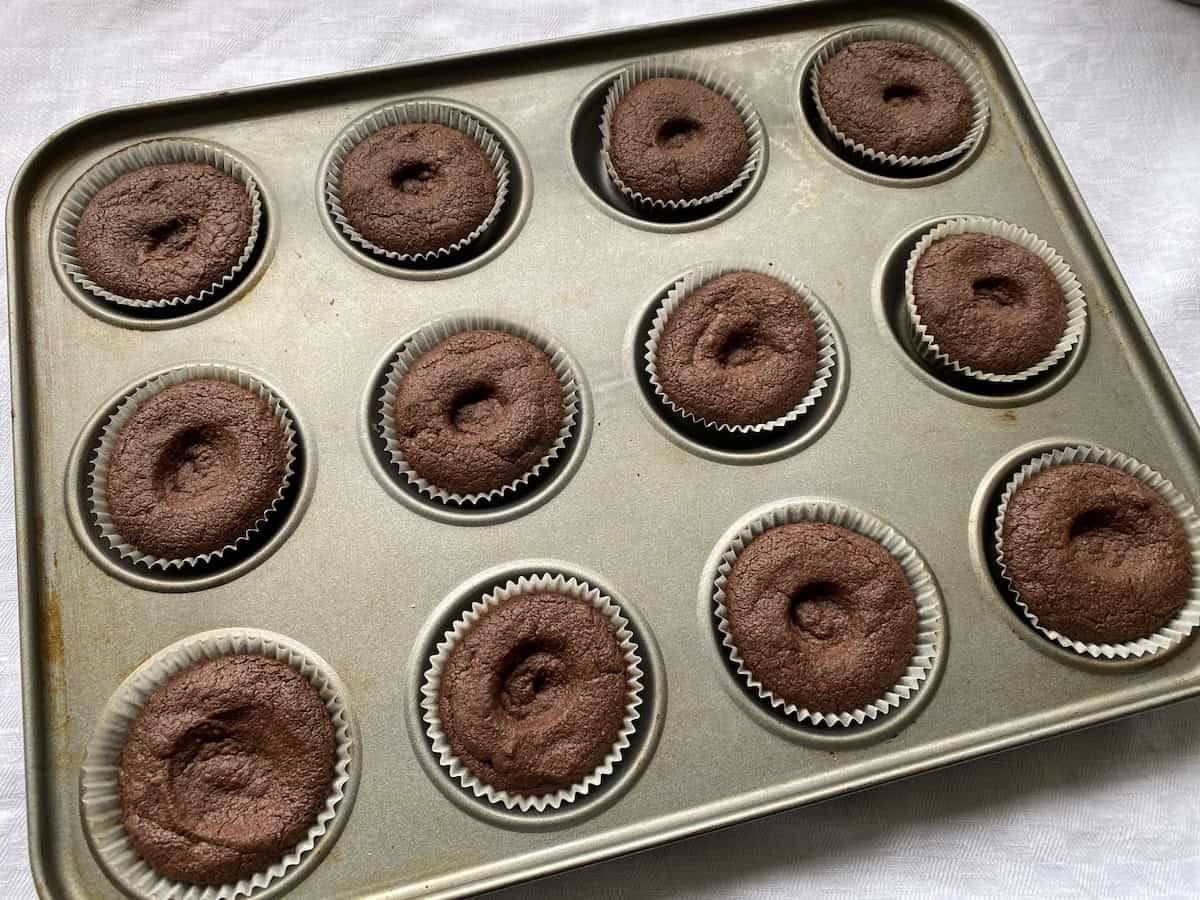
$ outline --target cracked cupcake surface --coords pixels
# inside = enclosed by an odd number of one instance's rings
[[[75,234],[79,261],[86,275],[103,289],[122,297],[145,300],[198,295],[231,273],[247,248],[252,225],[253,207],[245,185],[206,163],[182,162],[146,166],[124,174],[97,192],[82,212]]]
[[[698,199],[719,191],[734,181],[749,158],[749,143],[744,123],[732,101],[696,81],[686,78],[658,77],[639,82],[618,102],[612,114],[609,132],[609,155],[614,169],[628,188],[652,199],[671,201]]]
[[[394,421],[397,441],[408,465],[421,477],[437,487],[461,494],[481,493],[506,486],[533,469],[556,443],[564,422],[564,395],[562,383],[545,352],[529,341],[506,332],[494,330],[468,330],[450,336],[417,358],[402,376],[396,389]]]
[[[404,254],[420,254],[446,248],[468,237],[489,216],[497,197],[496,169],[478,142],[458,129],[435,123],[407,123],[383,128],[367,136],[350,151],[343,165],[339,185],[342,208],[348,223],[368,241],[386,250]]]
[[[1074,463],[1047,468],[1020,484],[1009,501],[1002,524],[1003,558],[1006,574],[1018,596],[1042,626],[1073,640],[1100,643],[1129,641],[1148,636],[1166,624],[1182,608],[1192,584],[1191,552],[1186,530],[1159,494],[1139,479],[1111,467],[1094,463]]]
[[[955,149],[966,137],[971,127],[972,95],[969,87],[955,68],[924,47],[908,42],[889,40],[854,41],[838,51],[821,67],[818,88],[821,106],[830,122],[852,141],[877,152],[912,157],[932,156]]]
[[[438,699],[438,716],[452,751],[477,778],[497,789],[536,797],[579,782],[599,766],[615,745],[622,727],[629,691],[624,652],[609,619],[587,600],[556,592],[533,592],[514,596],[485,612],[450,652],[442,674]]]
[[[896,684],[907,668],[916,648],[917,611],[913,594],[899,562],[878,542],[847,529],[826,523],[804,522],[774,527],[755,538],[736,558],[724,587],[726,615],[731,638],[749,671],[768,691],[799,708],[824,713],[848,712],[866,706]]]
[[[801,402],[812,386],[817,368],[817,346],[815,324],[802,298],[782,281],[749,271],[721,275],[682,299],[663,327],[656,351],[656,374],[663,392],[678,408],[710,422],[734,425],[761,424],[786,414]]]
[[[1050,267],[1037,254],[1009,240],[991,235],[970,232],[937,239],[919,256],[913,273],[912,294],[917,313],[939,350],[955,362],[985,373],[1016,374],[1035,366],[1053,352],[1067,329],[1068,311],[1063,290]]]
[[[183,559],[222,549],[244,535],[269,511],[284,484],[289,448],[282,423],[266,402],[250,389],[218,379],[196,379],[169,386],[142,401],[120,428],[108,463],[106,499],[113,526],[120,538],[139,551],[165,559]]]
[[[323,701],[308,679],[281,661],[255,655],[235,655],[201,660],[176,673],[149,696],[131,727],[117,764],[123,826],[139,855],[162,876],[194,884],[228,884],[269,869],[307,834],[331,794],[335,761],[334,728]]]

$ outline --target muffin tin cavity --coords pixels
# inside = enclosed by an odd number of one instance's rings
[[[985,593],[1001,608],[1013,631],[1035,648],[1061,662],[1094,671],[1123,672],[1161,662],[1190,641],[1200,620],[1200,521],[1191,502],[1173,484],[1149,466],[1121,452],[1082,440],[1055,438],[1019,446],[996,463],[980,484],[971,507],[971,554],[986,589]],[[1119,644],[1087,644],[1039,627],[1008,582],[998,551],[998,517],[1011,495],[1009,489],[1015,478],[1027,478],[1054,465],[1085,462],[1107,465],[1138,478],[1162,497],[1183,526],[1191,546],[1192,588],[1183,606],[1164,627],[1144,638]],[[1082,514],[1071,527],[1074,541],[1097,527],[1103,529],[1109,519],[1104,509],[1094,515]]]
[[[142,589],[166,592],[195,591],[221,584],[249,571],[275,552],[297,525],[311,495],[315,481],[315,450],[307,439],[307,430],[292,404],[273,386],[241,367],[199,363],[173,367],[145,376],[112,396],[91,418],[76,440],[68,463],[66,495],[69,521],[81,545],[94,562],[111,575]],[[179,377],[232,379],[261,391],[286,414],[289,428],[289,475],[271,509],[244,537],[220,552],[196,556],[185,561],[142,559],[136,551],[117,549],[111,526],[102,527],[97,517],[105,509],[93,500],[93,474],[107,426],[117,413],[126,409],[126,401],[152,383],[164,384]],[[181,435],[182,440],[196,440],[195,453],[211,456],[228,450],[220,437],[206,434]],[[165,462],[158,474],[170,482],[178,472]]]
[[[755,464],[771,462],[796,452],[816,440],[836,416],[848,389],[849,363],[845,344],[835,320],[821,301],[810,291],[808,299],[816,312],[821,358],[817,377],[824,380],[823,388],[814,396],[807,397],[802,411],[782,417],[759,430],[748,428],[719,428],[686,414],[664,401],[647,368],[647,341],[655,329],[660,310],[674,288],[683,280],[701,273],[753,271],[795,284],[783,268],[769,261],[744,264],[727,263],[699,265],[680,272],[659,289],[631,320],[626,339],[626,356],[643,410],[652,424],[669,439],[690,452],[710,460],[732,464]]]
[[[559,342],[520,322],[482,312],[452,313],[412,329],[387,352],[368,381],[362,402],[360,442],[368,464],[380,484],[393,496],[418,513],[441,522],[464,525],[496,524],[523,515],[549,500],[566,484],[583,460],[591,432],[592,404],[587,384],[578,362]],[[449,492],[422,479],[406,461],[390,425],[396,385],[408,363],[449,336],[469,330],[499,330],[527,340],[545,352],[563,385],[563,422],[558,439],[544,458],[518,479],[491,491],[463,495]],[[461,404],[464,430],[478,426],[477,417],[497,414],[495,386],[483,378],[456,401]]]
[[[529,213],[533,187],[529,164],[517,140],[508,129],[487,113],[463,103],[435,97],[395,102],[373,109],[348,125],[331,143],[320,165],[316,189],[322,222],[337,244],[353,258],[376,271],[393,276],[425,280],[451,277],[473,270],[498,256],[515,238]],[[398,253],[373,244],[349,224],[341,206],[340,183],[342,168],[348,154],[374,131],[405,123],[434,123],[462,131],[478,143],[495,166],[497,189],[493,209],[470,234],[432,251],[417,253]],[[414,159],[392,174],[391,180],[394,190],[427,194],[440,190],[437,166]]]
[[[602,126],[606,101],[614,83],[629,67],[623,66],[606,73],[588,85],[576,100],[571,113],[567,138],[576,173],[589,199],[608,215],[630,226],[665,233],[677,233],[705,228],[731,216],[748,203],[761,184],[768,164],[768,141],[764,126],[752,106],[749,112],[758,136],[751,135],[751,153],[758,152],[757,163],[747,177],[733,189],[705,202],[667,205],[639,202],[616,185],[605,167]],[[666,123],[663,136],[664,141],[681,140],[694,131],[691,122],[680,121]],[[672,77],[695,77],[688,68],[680,66],[671,69]]]
[[[879,23],[842,30],[817,43],[806,55],[798,68],[794,87],[803,117],[814,139],[840,167],[866,180],[882,184],[917,187],[935,183],[958,173],[972,162],[985,144],[990,113],[986,82],[971,58],[954,42],[935,31],[921,26]],[[850,42],[866,40],[904,41],[922,46],[953,66],[963,77],[972,94],[972,116],[967,136],[952,150],[924,157],[897,156],[867,148],[840,133],[823,113],[816,94],[814,77],[819,67]],[[890,105],[920,102],[921,87],[905,82],[885,85],[883,100]]]
[[[893,526],[869,513],[838,500],[808,496],[778,501],[751,511],[735,522],[716,544],[703,569],[698,596],[698,607],[702,629],[712,637],[710,644],[729,676],[724,682],[746,712],[765,727],[789,739],[818,746],[850,746],[875,742],[907,726],[931,698],[946,664],[948,623],[944,600],[933,573],[919,551]],[[877,542],[898,561],[913,595],[917,616],[915,649],[910,663],[895,686],[859,710],[831,712],[802,710],[769,691],[748,669],[732,638],[724,602],[724,585],[736,559],[754,539],[772,528],[801,522],[834,524]],[[803,588],[794,598],[786,627],[802,627],[802,608],[805,603],[838,604],[842,588],[822,580]],[[829,619],[835,628],[845,617],[838,616]]]
[[[1010,381],[987,381],[972,377],[936,363],[923,352],[913,332],[906,299],[905,275],[911,253],[923,236],[935,226],[959,216],[949,215],[926,220],[905,231],[886,251],[877,269],[874,296],[876,317],[882,329],[891,336],[898,351],[914,374],[938,391],[965,402],[988,407],[1011,407],[1041,400],[1058,390],[1072,377],[1082,363],[1087,345],[1087,329],[1080,325],[1077,338],[1048,368],[1020,380]],[[981,285],[980,290],[986,290],[989,285]]]
[[[143,330],[162,330],[186,325],[213,315],[247,294],[265,270],[276,241],[275,207],[259,171],[246,160],[227,148],[212,142],[169,138],[151,140],[122,149],[99,161],[82,175],[67,192],[56,210],[50,240],[52,270],[64,292],[88,314],[114,325]],[[80,262],[75,230],[85,209],[95,194],[117,179],[145,166],[196,163],[209,165],[240,182],[247,190],[251,206],[250,232],[242,255],[224,276],[196,294],[147,300],[117,296],[94,282]],[[141,239],[152,256],[186,249],[203,231],[188,215],[172,216],[155,207],[152,218],[144,224]]]
[[[426,774],[448,798],[466,811],[496,826],[524,830],[555,829],[570,826],[610,805],[634,784],[654,753],[665,714],[667,690],[665,669],[656,640],[638,610],[602,576],[570,563],[554,560],[520,560],[487,570],[458,586],[440,602],[416,639],[407,666],[405,716],[410,742]],[[640,691],[632,731],[627,734],[627,743],[609,772],[594,785],[555,806],[546,805],[540,810],[524,804],[508,806],[498,801],[494,791],[472,790],[446,768],[429,735],[427,674],[433,657],[438,656],[447,632],[485,596],[511,585],[552,581],[568,585],[567,592],[584,584],[606,597],[624,620],[629,642],[637,648]]]

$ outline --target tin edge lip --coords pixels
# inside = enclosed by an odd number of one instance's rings
[[[665,723],[668,700],[668,676],[658,641],[647,619],[623,591],[614,590],[610,580],[590,568],[557,558],[527,558],[499,564],[471,575],[451,589],[430,612],[415,637],[404,671],[404,715],[406,730],[415,756],[427,777],[457,807],[489,824],[516,831],[543,832],[570,828],[608,808],[637,783],[653,759]],[[529,813],[507,810],[482,798],[471,797],[441,765],[427,735],[421,702],[421,689],[430,660],[430,650],[472,600],[505,581],[536,572],[559,574],[584,581],[608,595],[629,623],[637,645],[644,672],[643,699],[634,735],[637,745],[600,784],[592,795],[564,806],[558,810]]]

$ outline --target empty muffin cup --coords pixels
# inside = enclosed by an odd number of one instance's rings
[[[1009,594],[1025,619],[1039,632],[1062,647],[1093,658],[1116,659],[1144,658],[1167,651],[1180,645],[1200,623],[1200,521],[1192,504],[1168,479],[1129,455],[1108,448],[1091,445],[1071,445],[1045,452],[1025,463],[1008,481],[998,505],[993,533],[997,564]],[[1014,586],[1009,571],[1010,562],[1005,555],[1004,532],[1005,518],[1014,494],[1027,480],[1056,467],[1082,463],[1099,464],[1133,477],[1154,491],[1172,512],[1184,531],[1190,549],[1191,583],[1181,607],[1165,624],[1140,639],[1111,643],[1076,640],[1044,625],[1021,597]]]
[[[424,99],[393,103],[371,111],[351,123],[336,139],[324,177],[324,195],[328,213],[341,233],[354,245],[368,254],[401,266],[428,264],[459,254],[491,228],[508,198],[510,179],[510,162],[501,142],[475,117],[453,105],[435,100]],[[342,177],[347,158],[361,143],[380,130],[397,126],[422,124],[439,125],[461,132],[479,147],[494,172],[495,198],[490,208],[468,233],[441,246],[416,252],[403,252],[381,246],[365,237],[349,220],[343,205]],[[430,175],[436,176],[428,162],[410,161],[411,171],[392,173],[392,180],[417,184]]]
[[[440,503],[461,507],[470,507],[503,500],[528,487],[547,472],[567,446],[574,433],[580,411],[580,386],[568,355],[556,343],[521,323],[487,313],[475,312],[457,312],[441,317],[421,326],[406,339],[388,370],[380,397],[377,427],[394,470],[404,481],[420,493]],[[418,472],[405,454],[402,437],[397,430],[397,394],[405,376],[421,357],[455,335],[475,331],[496,331],[521,339],[543,352],[559,383],[562,395],[561,420],[555,437],[538,460],[511,480],[486,490],[460,491],[435,483]],[[495,388],[488,380],[492,373],[480,373],[480,377],[469,379],[479,396],[460,397],[464,405],[471,405],[470,401],[487,402]]]
[[[140,900],[224,900],[256,894],[296,873],[317,848],[334,840],[348,816],[354,795],[352,780],[360,765],[360,750],[345,687],[328,663],[308,648],[287,637],[267,631],[245,628],[227,628],[195,634],[159,651],[135,669],[116,690],[101,713],[86,748],[80,772],[80,808],[85,837],[102,868],[123,891]],[[179,672],[200,661],[240,655],[259,656],[286,664],[310,682],[323,704],[333,726],[334,755],[328,795],[314,822],[297,844],[281,849],[277,862],[251,876],[225,885],[183,882],[162,875],[140,856],[125,827],[117,765],[136,719],[150,696]]]
[[[614,80],[605,98],[601,119],[601,156],[605,170],[612,183],[622,195],[637,205],[657,209],[679,210],[700,208],[728,197],[744,187],[764,161],[766,137],[762,122],[748,94],[730,79],[706,63],[660,57],[651,57],[630,63]],[[730,101],[745,130],[747,158],[727,183],[700,196],[675,199],[660,199],[629,186],[621,177],[612,159],[613,117],[618,105],[639,84],[656,78],[675,78],[694,82]],[[677,125],[681,130],[680,139],[699,124],[680,119],[665,122],[662,127],[669,129]]]
[[[807,84],[821,126],[832,139],[842,154],[852,161],[868,162],[883,168],[917,175],[923,169],[961,157],[982,140],[989,120],[989,102],[985,78],[967,53],[951,40],[935,31],[914,25],[895,23],[877,23],[840,31],[827,40],[818,50],[811,64]],[[922,155],[904,155],[870,147],[850,137],[831,119],[822,102],[820,94],[820,80],[822,67],[839,52],[850,44],[865,41],[895,41],[917,45],[945,62],[961,76],[971,94],[971,111],[966,133],[956,146],[940,152]]]
[[[910,253],[905,272],[905,302],[910,331],[918,354],[931,365],[977,381],[1010,384],[1029,380],[1052,368],[1063,360],[1082,339],[1087,324],[1087,304],[1081,284],[1062,256],[1045,241],[1023,228],[997,219],[979,216],[960,216],[941,223],[924,234]],[[1046,265],[1060,289],[1065,309],[1065,325],[1053,348],[1035,363],[1017,372],[988,372],[957,360],[941,346],[921,315],[914,287],[915,273],[923,255],[938,241],[955,236],[976,234],[1000,238],[1034,254]]]
[[[657,399],[679,416],[708,428],[735,433],[762,433],[785,427],[796,421],[816,404],[831,380],[836,363],[836,346],[832,318],[818,297],[801,281],[766,262],[751,261],[744,263],[706,263],[686,273],[671,287],[658,307],[645,340],[644,368]],[[688,409],[671,398],[663,387],[658,373],[658,354],[660,341],[672,315],[684,300],[706,285],[722,276],[739,272],[748,272],[769,277],[778,281],[797,295],[811,318],[815,333],[816,361],[813,380],[803,397],[784,414],[751,424],[733,424],[713,420]]]
[[[245,165],[225,149],[199,141],[172,138],[153,140],[137,144],[106,157],[90,169],[70,188],[57,213],[52,232],[52,251],[57,263],[79,287],[101,300],[122,306],[144,308],[188,307],[206,302],[228,291],[241,275],[256,249],[262,225],[263,202],[259,186]],[[192,163],[210,166],[244,186],[250,207],[250,224],[244,246],[225,272],[208,284],[196,290],[159,297],[130,297],[104,288],[93,279],[80,260],[78,227],[86,209],[99,192],[120,178],[145,167]],[[170,242],[178,230],[198,227],[198,223],[189,221],[191,215],[175,216],[168,210],[155,208],[145,222],[125,223],[139,228],[138,238],[159,247]]]
[[[723,551],[712,584],[713,612],[722,644],[739,677],[765,705],[798,723],[829,728],[851,728],[884,717],[911,700],[928,681],[938,654],[943,651],[944,628],[941,598],[930,569],[910,542],[895,529],[866,512],[835,501],[798,499],[784,501],[748,519]],[[800,523],[826,524],[840,527],[875,542],[898,563],[915,605],[915,641],[910,660],[893,685],[871,701],[848,709],[809,709],[797,705],[769,689],[749,666],[733,638],[725,589],[738,557],[760,536],[773,529]]]
[[[473,603],[445,633],[429,663],[421,689],[421,707],[428,737],[439,762],[449,775],[478,798],[522,812],[556,810],[585,796],[615,770],[630,745],[630,737],[635,731],[642,699],[642,660],[627,619],[612,599],[585,581],[547,572],[523,576],[496,586]],[[440,708],[444,673],[454,650],[481,621],[507,602],[529,594],[558,594],[589,604],[612,628],[623,665],[625,684],[625,701],[622,717],[615,739],[599,764],[577,781],[548,792],[534,795],[494,787],[478,776],[455,754],[443,725]],[[508,751],[501,747],[495,747],[496,754]]]
[[[282,400],[254,376],[234,366],[215,363],[198,363],[180,366],[150,378],[139,385],[122,400],[102,430],[87,477],[86,494],[93,521],[99,529],[102,539],[124,560],[148,569],[184,569],[213,562],[240,552],[255,541],[260,530],[267,521],[278,515],[292,484],[297,462],[298,434],[290,412]],[[109,489],[110,464],[122,430],[142,405],[171,387],[201,380],[223,381],[248,390],[264,403],[277,422],[283,438],[286,456],[279,485],[273,496],[251,525],[235,537],[216,549],[178,557],[160,555],[138,547],[136,542],[121,533],[110,508]]]

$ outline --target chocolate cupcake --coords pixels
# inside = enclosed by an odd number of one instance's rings
[[[745,266],[706,266],[685,274],[668,293],[654,318],[645,346],[646,372],[657,397],[684,418],[720,430],[757,433],[793,422],[814,405],[831,378],[836,352],[831,319],[807,286],[765,263]]]
[[[940,224],[922,237],[910,255],[905,274],[906,304],[913,339],[921,356],[936,366],[976,380],[1011,383],[1030,379],[1059,363],[1081,339],[1086,322],[1086,304],[1080,284],[1061,256],[1035,235],[1017,226],[984,217],[962,217]]]
[[[1038,630],[1060,644],[1094,656],[1142,656],[1179,642],[1200,620],[1200,573],[1196,566],[1195,516],[1191,507],[1165,479],[1125,455],[1095,447],[1072,447],[1047,453],[1026,464],[1009,483],[1002,498],[996,525],[997,557],[1004,578],[1023,614]]]
[[[741,678],[768,704],[800,722],[829,726],[858,724],[889,712],[911,697],[927,679],[940,643],[940,602],[930,574],[915,550],[895,530],[858,510],[827,502],[794,501],[749,518],[725,547],[713,586],[717,621],[726,648]]]
[[[436,500],[462,505],[493,501],[528,485],[551,465],[572,435],[578,409],[578,391],[574,373],[564,353],[523,326],[488,316],[451,316],[421,327],[402,346],[388,374],[380,404],[380,433],[397,472],[417,490]]]
[[[325,175],[325,193],[328,210],[344,236],[371,254],[402,265],[427,262],[459,253],[492,225],[508,194],[509,162],[500,143],[478,120],[459,108],[435,101],[408,101],[375,110],[353,123],[336,140]]]
[[[91,471],[89,491],[93,515],[106,542],[124,557],[146,567],[182,567],[219,558],[249,541],[282,501],[293,473],[296,445],[295,430],[287,409],[269,390],[245,373],[221,365],[184,366],[149,380],[123,401],[104,429]]]
[[[448,630],[426,673],[422,705],[430,739],[442,765],[477,796],[522,811],[556,808],[585,794],[611,772],[629,744],[641,701],[640,658],[625,619],[612,601],[591,585],[548,573],[514,580],[484,596]]]
[[[57,258],[72,280],[94,295],[117,304],[140,307],[186,306],[207,300],[227,290],[241,273],[257,245],[262,206],[258,186],[243,165],[223,150],[203,143],[169,139],[140,144],[108,157],[83,176],[70,190],[56,218],[54,247]]]
[[[679,209],[703,205],[727,196],[742,187],[761,163],[764,153],[762,126],[745,92],[710,70],[650,58],[630,65],[614,82],[606,98],[601,121],[603,162],[613,184],[634,202],[661,208]]]
[[[86,750],[79,783],[84,831],[99,863],[120,888],[136,896],[213,898],[250,895],[291,875],[301,877],[316,863],[315,846],[333,841],[349,813],[359,758],[344,688],[324,660],[301,645],[279,635],[251,629],[223,629],[188,637],[150,657],[121,684],[102,712]]]
[[[139,855],[164,877],[193,884],[231,884],[266,869],[300,841],[316,821],[329,796],[334,775],[335,745],[333,723],[318,692],[302,674],[279,660],[253,655],[233,655],[201,660],[174,674],[147,699],[132,725],[116,766],[124,827]]]
[[[984,80],[966,54],[949,40],[936,33],[913,26],[877,25],[847,30],[833,37],[818,52],[811,67],[810,86],[818,117],[838,149],[853,160],[866,160],[885,167],[928,167],[963,154],[981,138],[987,122],[988,107]]]

